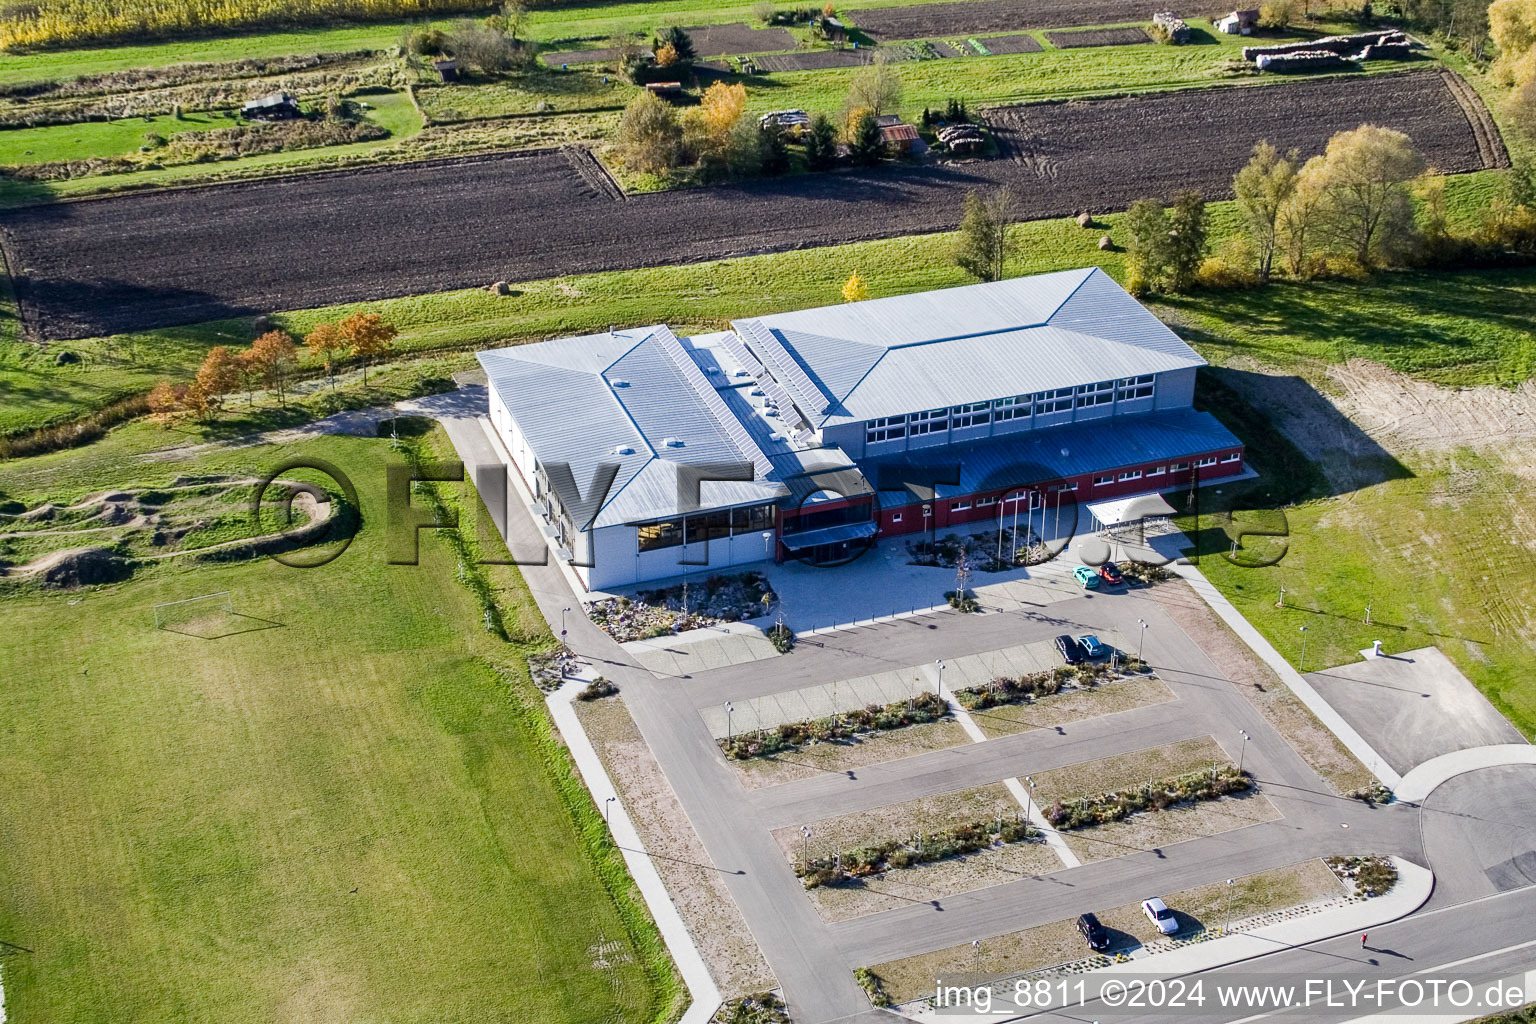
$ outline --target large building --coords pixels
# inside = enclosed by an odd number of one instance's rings
[[[943,531],[1027,509],[1168,490],[1243,472],[1243,445],[1212,416],[1192,409],[1195,372],[1205,361],[1101,270],[1084,269],[734,321],[730,331],[681,339],[661,325],[481,352],[490,385],[489,414],[496,433],[566,557],[590,589],[605,589],[700,569],[790,558],[832,563],[882,536],[924,530]]]

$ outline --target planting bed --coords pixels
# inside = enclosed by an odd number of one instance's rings
[[[1046,32],[1047,37],[1053,45],[1059,48],[1070,48],[1142,44],[1152,41],[1144,29],[1136,26],[1125,27]]]
[[[1040,52],[1043,48],[1039,41],[1032,35],[1025,33],[997,36],[983,38],[976,40],[984,47],[990,55],[998,55]]]
[[[798,45],[795,38],[787,29],[780,27],[755,29],[743,23],[690,27],[685,29],[693,43],[696,57],[711,57],[793,49]]]
[[[581,50],[542,53],[539,58],[549,67],[558,68],[563,64],[574,64],[608,62],[616,60],[619,54],[617,50],[612,48],[596,48]]]
[[[884,39],[900,39],[1007,31],[1030,28],[1051,28],[1121,22],[1141,18],[1150,21],[1153,13],[1168,6],[1154,2],[1126,4],[1117,0],[978,0],[965,3],[939,3],[905,7],[881,8],[853,12],[852,17],[859,28],[870,35]]]
[[[1472,126],[1440,72],[1419,72],[1002,108],[987,113],[1003,158],[963,165],[901,165],[829,175],[803,175],[616,199],[582,175],[578,154],[544,150],[32,207],[0,213],[0,234],[29,329],[47,338],[79,337],[237,316],[576,273],[702,261],[749,253],[953,229],[967,189],[1010,184],[1021,218],[1060,216],[1081,208],[1118,209],[1141,197],[1197,188],[1213,199],[1229,197],[1231,178],[1260,138],[1315,155],[1333,133],[1368,122],[1408,132],[1432,166],[1455,173],[1485,167]],[[1243,117],[1210,118],[1212,109],[1242,109]],[[280,243],[252,247],[252,237]]]
[[[862,49],[822,50],[766,55],[754,58],[754,63],[761,69],[772,72],[818,70],[865,65],[873,61],[874,48],[860,48]]]

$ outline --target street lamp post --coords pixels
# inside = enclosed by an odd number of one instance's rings
[[[1025,776],[1025,780],[1027,787],[1025,791],[1026,799],[1026,821],[1032,819],[1032,793],[1036,785],[1031,776]]]
[[[1307,646],[1307,639],[1308,627],[1303,626],[1299,627],[1302,638],[1302,649],[1299,667],[1301,672],[1305,673],[1305,661]]]
[[[981,973],[981,944],[979,940],[973,940],[974,960],[974,973],[978,975]]]
[[[1138,634],[1138,661],[1143,661],[1143,652],[1145,632],[1149,627],[1144,619],[1138,618],[1139,629]]]
[[[604,810],[605,829],[609,831],[609,837],[611,842],[612,837],[609,811],[612,803],[618,798],[615,796],[610,796],[605,799]]]
[[[1235,880],[1229,877],[1226,881],[1226,901],[1225,922],[1223,932],[1225,933],[1230,931],[1230,905],[1232,888]]]
[[[734,709],[733,704],[727,700],[725,707],[727,715],[727,740],[728,746],[732,741],[732,717]]]
[[[568,647],[567,639],[566,618],[566,614],[571,611],[571,607],[567,606],[561,609],[561,632],[560,634],[562,647]]]
[[[941,659],[935,661],[938,674],[938,679],[937,694],[942,700],[943,696],[943,675],[945,667],[944,663]]]
[[[802,825],[801,830],[803,838],[802,853],[802,860],[803,870],[808,871],[809,867],[808,844],[812,833],[808,826]]]
[[[1240,752],[1239,773],[1242,776],[1245,759],[1246,743],[1252,737],[1244,730],[1240,730],[1240,734],[1242,741]]]

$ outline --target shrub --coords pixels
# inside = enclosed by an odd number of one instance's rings
[[[878,124],[872,111],[868,109],[860,109],[850,114],[847,130],[847,146],[850,159],[856,164],[863,166],[873,166],[879,162],[883,154]]]
[[[789,653],[795,645],[796,637],[793,631],[780,622],[768,631],[767,636],[777,652],[781,654]]]
[[[837,160],[836,135],[836,128],[825,114],[819,113],[813,118],[805,140],[805,150],[807,167],[812,170],[824,170],[831,167]]]
[[[618,686],[604,677],[598,676],[586,685],[577,695],[577,699],[584,701],[591,701],[617,694],[619,690]]]
[[[681,157],[682,129],[675,110],[671,105],[648,91],[642,91],[626,106],[620,121],[617,138],[617,145],[621,159],[632,170],[643,173],[660,174],[677,165]]]
[[[963,595],[956,591],[946,591],[944,596],[949,605],[963,613],[974,613],[980,610],[979,602],[974,597],[967,595]]]
[[[865,991],[872,1005],[877,1008],[886,1008],[892,1005],[891,997],[884,990],[881,978],[866,966],[855,969],[855,978],[858,983]]]
[[[1147,786],[1084,797],[1069,803],[1058,800],[1044,811],[1045,817],[1053,827],[1064,831],[1117,821],[1143,811],[1164,809],[1182,803],[1207,801],[1249,790],[1253,785],[1251,776],[1230,764],[1213,770],[1204,770],[1157,781]]]
[[[1258,27],[1266,29],[1277,30],[1286,28],[1295,18],[1295,13],[1293,5],[1289,0],[1272,0],[1259,8]]]
[[[448,48],[448,35],[439,29],[425,26],[413,29],[407,35],[404,46],[407,52],[420,56],[439,56],[445,54]]]
[[[1346,857],[1336,856],[1327,859],[1326,863],[1340,880],[1353,885],[1355,896],[1367,898],[1384,894],[1394,886],[1398,878],[1397,870],[1388,858],[1376,855]]]
[[[1040,838],[1040,832],[1020,819],[991,819],[960,824],[916,837],[915,844],[895,839],[845,852],[840,856],[813,858],[807,863],[797,863],[796,869],[806,889],[849,883],[865,876],[943,860],[985,849],[997,844],[1032,841]]]

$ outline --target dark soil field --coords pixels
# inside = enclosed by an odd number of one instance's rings
[[[835,50],[818,50],[765,55],[754,58],[754,63],[761,69],[772,72],[802,71],[857,66],[870,63],[875,52],[873,48],[862,48],[858,50],[849,49]]]
[[[538,56],[547,66],[557,68],[564,64],[573,64],[607,62],[615,60],[618,56],[618,51],[611,48],[597,48],[593,49],[542,53]]]
[[[996,55],[1039,52],[1043,49],[1039,41],[1033,36],[1026,34],[1016,34],[983,38],[976,40],[986,48],[989,54]]]
[[[1154,12],[1171,8],[1182,15],[1193,12],[1155,0],[1045,0],[973,0],[969,2],[951,2],[853,11],[849,14],[859,29],[879,39],[905,39],[1041,28],[1053,28],[1144,20],[1150,21]]]
[[[1313,155],[1333,133],[1368,121],[1410,133],[1433,167],[1456,173],[1485,167],[1472,126],[1438,71],[1165,93],[1136,98],[1031,105],[988,112],[1003,155],[996,159],[792,177],[620,198],[589,162],[556,150],[410,165],[40,206],[0,215],[0,231],[29,330],[44,337],[67,338],[582,272],[664,265],[954,228],[966,189],[1011,185],[1019,216],[1030,218],[1122,209],[1135,199],[1197,188],[1213,199],[1229,197],[1231,178],[1260,138]]]
[[[1045,34],[1053,45],[1059,48],[1070,48],[1141,44],[1153,41],[1143,28],[1133,26],[1129,27],[1094,29],[1071,31],[1053,31]]]
[[[684,28],[693,41],[696,57],[708,57],[794,49],[797,44],[795,37],[786,29],[780,27],[755,29],[743,23],[692,27]]]

